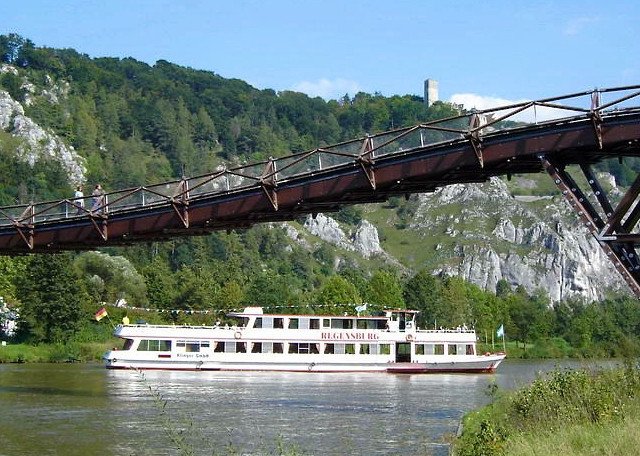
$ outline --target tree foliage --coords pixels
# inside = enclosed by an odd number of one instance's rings
[[[34,255],[29,258],[26,270],[16,281],[17,291],[21,301],[20,312],[19,331],[20,337],[35,342],[63,342],[69,339],[79,327],[83,316],[82,307],[87,299],[82,283],[74,273],[71,264],[71,258],[69,254],[47,255]]]

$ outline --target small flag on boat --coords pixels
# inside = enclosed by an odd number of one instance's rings
[[[355,307],[356,312],[359,314],[360,312],[364,312],[367,308],[367,304],[365,302],[365,304],[358,306]]]
[[[96,321],[99,321],[106,316],[107,316],[107,312],[105,308],[103,306],[97,313],[96,311],[95,317]]]
[[[497,337],[504,337],[504,325],[501,325],[498,329],[496,333]]]

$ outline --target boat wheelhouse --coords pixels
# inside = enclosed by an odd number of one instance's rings
[[[123,349],[109,351],[104,356],[107,368],[275,371],[328,372],[370,371],[405,373],[450,372],[493,372],[505,357],[503,353],[481,354],[476,353],[476,332],[465,328],[430,330],[417,329],[416,324],[417,310],[388,310],[378,316],[344,316],[264,314],[261,307],[246,307],[243,312],[233,312],[228,315],[236,320],[236,325],[194,326],[132,324],[116,326],[114,334],[125,340]]]

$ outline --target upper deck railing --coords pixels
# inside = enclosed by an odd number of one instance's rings
[[[199,198],[231,193],[262,186],[276,187],[294,179],[304,178],[359,162],[367,162],[405,152],[458,142],[469,141],[507,130],[527,129],[537,125],[565,123],[588,118],[600,121],[603,116],[640,108],[640,85],[586,91],[534,101],[527,101],[497,108],[463,112],[459,115],[372,135],[287,156],[229,168],[221,167],[213,173],[153,185],[131,188],[109,192],[95,204],[91,196],[86,196],[81,199],[68,199],[0,207],[0,229],[4,226],[23,226],[90,217],[123,214],[179,202],[193,201]]]

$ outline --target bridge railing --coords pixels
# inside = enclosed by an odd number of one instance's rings
[[[605,114],[612,114],[640,106],[640,85],[607,89],[598,89],[534,101],[525,101],[495,108],[464,110],[461,106],[459,115],[380,133],[292,155],[239,166],[229,169],[222,167],[209,174],[153,185],[109,192],[99,206],[93,208],[91,196],[83,197],[83,205],[71,199],[0,207],[0,226],[28,227],[38,223],[92,217],[106,217],[117,213],[180,202],[184,203],[194,198],[209,197],[268,184],[273,186],[291,179],[304,177],[367,160],[371,163],[378,158],[424,149],[446,143],[478,139],[496,132],[512,129],[528,128],[532,125],[567,122],[588,118],[599,119]]]

